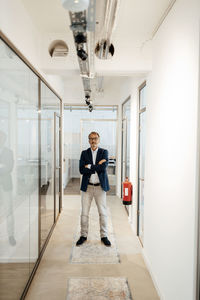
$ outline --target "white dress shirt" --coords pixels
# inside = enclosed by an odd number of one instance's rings
[[[89,182],[93,184],[99,183],[100,182],[99,179],[97,172],[96,172],[90,176],[90,178]],[[93,163],[95,166],[97,153],[98,151],[98,147],[97,149],[93,151],[91,148],[92,156]],[[89,168],[91,168],[91,165],[88,165]]]

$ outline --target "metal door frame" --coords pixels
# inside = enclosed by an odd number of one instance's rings
[[[196,267],[195,273],[196,276],[195,281],[196,295],[195,299],[198,300],[200,299],[200,103],[200,81],[199,79],[198,92],[198,109],[197,138],[197,155],[196,160],[197,158],[196,181],[196,214],[195,231],[196,237],[195,244],[196,248],[195,253],[196,259],[195,263]],[[200,71],[200,63],[199,65],[199,73]]]
[[[61,143],[61,117],[58,113],[54,112],[54,222],[56,222],[56,221],[59,216],[61,208]],[[59,189],[58,193],[59,195],[59,203],[58,212],[58,216],[56,216],[56,168],[57,170],[56,161],[56,153],[57,155],[56,148],[56,138],[57,134],[56,129],[56,118],[60,119],[59,120],[59,146],[58,144],[59,152]]]

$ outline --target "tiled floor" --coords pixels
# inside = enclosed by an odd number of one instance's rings
[[[64,197],[64,208],[45,252],[42,260],[30,288],[26,300],[66,300],[68,283],[70,278],[87,278],[122,277],[127,279],[133,300],[157,300],[159,299],[148,271],[144,263],[141,253],[141,247],[128,222],[125,210],[118,197],[108,196],[108,205],[110,209],[116,242],[120,257],[120,263],[114,264],[74,264],[70,263],[70,257],[73,245],[80,213],[80,196],[74,195],[70,196],[68,195]],[[87,300],[85,296],[83,300]]]

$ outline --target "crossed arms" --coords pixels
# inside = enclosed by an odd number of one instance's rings
[[[102,159],[97,163],[99,164],[90,164],[92,165],[85,164],[84,152],[82,152],[80,160],[79,169],[81,174],[94,174],[96,172],[100,173],[101,172],[105,170],[108,164],[108,151],[106,150],[104,150],[103,155],[103,159]]]

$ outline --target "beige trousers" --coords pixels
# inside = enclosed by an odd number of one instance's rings
[[[99,215],[100,231],[100,237],[107,237],[107,215],[106,196],[106,192],[102,190],[101,186],[94,186],[88,185],[87,191],[86,192],[82,192],[82,197],[81,201],[82,205],[81,220],[81,236],[87,237],[88,233],[88,229],[89,213],[91,205],[93,198],[94,198],[96,203]]]

